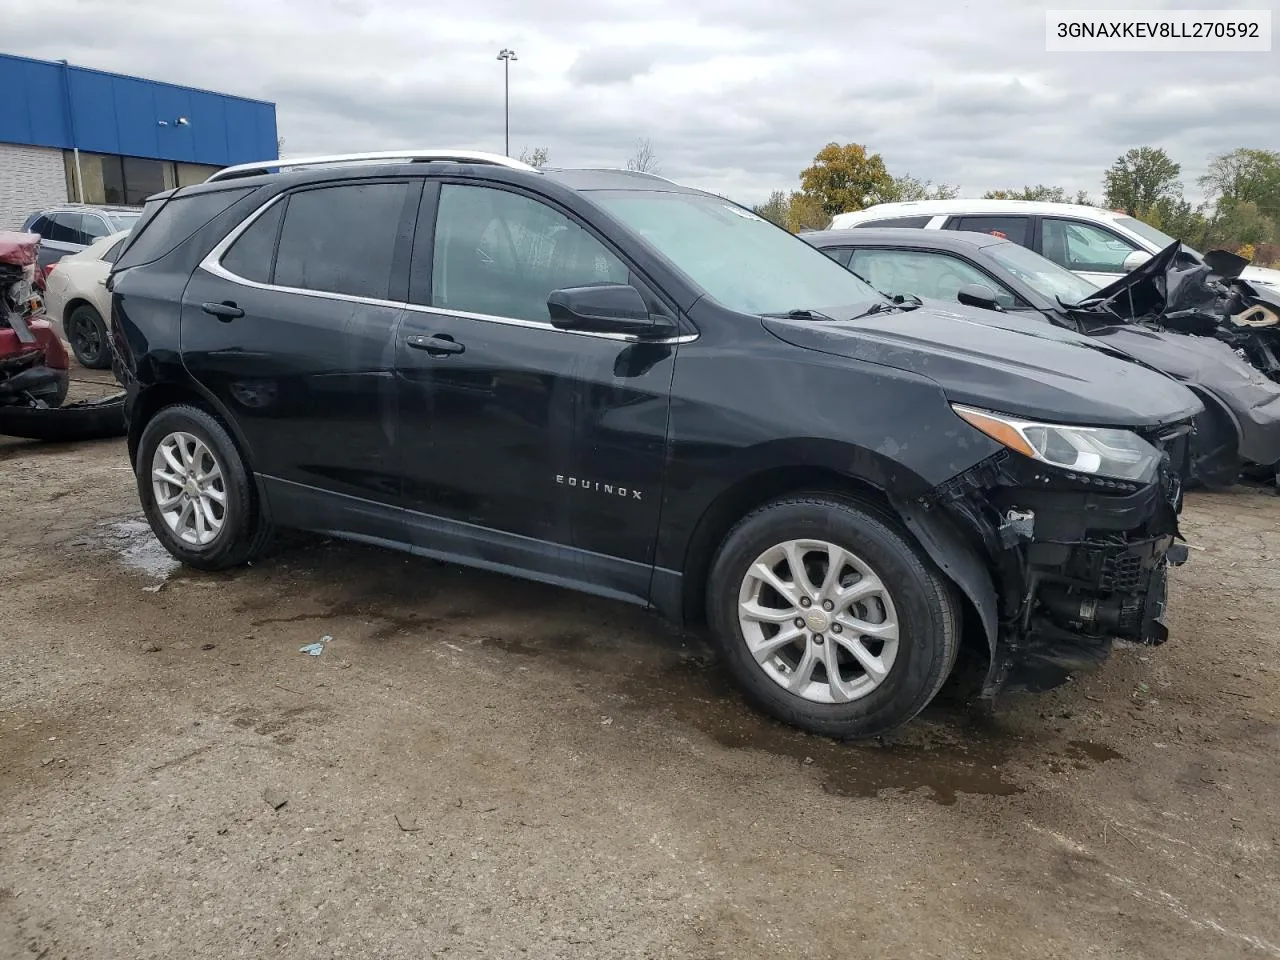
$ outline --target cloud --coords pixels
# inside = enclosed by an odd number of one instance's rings
[[[161,0],[42,0],[39,17],[31,16],[27,0],[0,0],[8,51],[274,100],[287,151],[294,154],[430,145],[502,151],[503,128],[502,46],[518,50],[510,72],[512,150],[545,145],[557,166],[622,166],[640,137],[651,140],[665,175],[748,202],[797,186],[799,173],[825,143],[856,141],[883,155],[890,171],[960,185],[966,193],[1039,182],[1099,193],[1103,170],[1130,146],[1161,145],[1181,164],[1189,191],[1212,156],[1242,145],[1267,145],[1276,54],[1050,54],[1045,52],[1043,9],[1006,0],[904,0],[875,6],[832,0],[663,0],[539,0],[473,0],[465,4],[393,0],[206,0],[194,5]],[[1096,0],[1055,0],[1054,7],[1098,7]],[[1198,0],[1200,8],[1239,4]]]

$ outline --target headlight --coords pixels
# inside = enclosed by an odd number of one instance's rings
[[[1161,453],[1141,437],[1129,430],[1073,426],[1027,421],[953,403],[953,410],[969,424],[1006,447],[1028,457],[1065,470],[1102,477],[1135,481],[1149,481],[1161,458]]]

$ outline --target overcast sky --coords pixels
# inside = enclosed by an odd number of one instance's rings
[[[287,155],[428,145],[503,151],[503,79],[498,49],[514,47],[520,59],[511,65],[511,151],[545,145],[555,166],[622,166],[639,136],[651,140],[664,175],[750,203],[797,184],[798,173],[828,141],[859,142],[882,154],[890,171],[960,185],[964,195],[1040,181],[1100,194],[1102,171],[1130,146],[1161,145],[1181,164],[1188,197],[1210,156],[1241,146],[1280,148],[1280,54],[1051,54],[1044,51],[1044,6],[1008,2],[925,0],[479,0],[80,0],[0,0],[0,50],[273,100]],[[1125,6],[1211,8],[1268,7],[1258,0],[1129,3]],[[1108,5],[1053,0],[1054,9]]]

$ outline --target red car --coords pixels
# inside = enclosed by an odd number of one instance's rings
[[[29,233],[0,232],[0,434],[36,439],[67,440],[118,435],[124,432],[123,395],[64,405],[68,390],[70,362],[68,352],[45,315],[40,290],[42,278],[36,266],[40,236]]]

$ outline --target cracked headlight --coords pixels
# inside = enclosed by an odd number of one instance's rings
[[[1153,476],[1163,454],[1135,432],[1121,429],[1085,427],[1029,421],[953,403],[952,408],[963,420],[1004,446],[1028,457],[1064,470],[1096,476],[1147,483]]]

